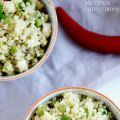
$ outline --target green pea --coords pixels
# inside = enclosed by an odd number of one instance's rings
[[[13,27],[12,26],[12,19],[13,17],[10,13],[6,18],[5,20],[4,18],[4,23],[8,25],[9,28]]]
[[[31,0],[24,0],[25,3],[29,2],[32,6],[33,1]]]
[[[60,119],[61,120],[70,120],[72,119],[68,116],[64,115],[62,115]]]
[[[40,27],[42,24],[41,20],[39,19],[38,18],[35,22],[36,27]]]
[[[62,103],[59,107],[59,111],[63,113],[66,112],[66,106],[63,104]]]
[[[13,54],[17,52],[18,51],[18,47],[16,46],[12,46],[10,49],[10,53]]]
[[[18,5],[18,6],[20,10],[24,10],[25,9],[25,5],[24,2],[20,2]]]
[[[102,115],[107,115],[108,114],[107,110],[103,110]]]
[[[32,0],[28,0],[28,2],[32,5],[33,0],[32,2]]]
[[[44,111],[47,109],[45,105],[43,105],[39,107],[37,113],[40,117],[41,116],[44,115]]]

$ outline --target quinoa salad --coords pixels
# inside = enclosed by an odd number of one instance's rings
[[[32,120],[116,120],[116,119],[112,113],[106,105],[98,100],[95,99],[91,97],[87,96],[72,92],[68,92],[64,93],[59,95],[60,96],[55,97],[44,104],[38,107],[35,113],[31,119]]]
[[[0,0],[0,76],[9,76],[18,74],[22,72],[26,71],[34,66],[44,55],[48,45],[52,32],[52,28],[50,18],[44,5],[41,0],[11,0],[7,1],[3,0]]]

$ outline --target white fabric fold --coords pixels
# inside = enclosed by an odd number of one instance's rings
[[[55,89],[63,87],[71,86],[75,86],[92,88],[97,89],[106,83],[113,80],[115,81],[120,78],[119,73],[120,75],[120,56],[108,55],[101,55],[84,49],[78,46],[72,42],[67,34],[65,33],[60,24],[59,23],[59,28],[57,40],[54,49],[52,53],[42,67],[30,75],[15,81],[7,82],[0,82],[0,120],[22,120],[28,109],[31,105],[41,97],[47,93]],[[57,6],[62,6],[77,22],[86,28],[95,32],[103,34],[116,35],[120,35],[120,12],[89,12],[85,10],[85,5],[84,0],[53,0],[54,4]],[[114,1],[110,4],[117,6],[120,4],[119,0]]]

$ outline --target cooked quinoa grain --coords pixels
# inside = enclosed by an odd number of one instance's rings
[[[31,119],[32,120],[116,120],[116,119],[107,107],[106,105],[105,105],[101,102],[91,97],[83,95],[81,95],[77,93],[70,92],[66,92],[66,93],[60,95],[50,100],[44,104],[38,107],[34,115]]]
[[[22,72],[26,71],[35,65],[43,56],[47,47],[52,31],[50,19],[45,9],[45,5],[40,1],[42,0],[18,0],[4,1],[0,0],[0,75],[2,76],[6,76],[18,74]]]

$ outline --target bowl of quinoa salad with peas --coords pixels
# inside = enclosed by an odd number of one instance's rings
[[[110,99],[103,95],[95,91],[88,89],[84,88],[72,87],[70,88],[63,88],[55,91],[40,99],[29,111],[24,120],[120,120],[120,110]]]
[[[51,0],[6,0],[0,0],[0,80],[10,80],[19,78],[31,73],[31,72],[37,68],[42,65],[52,51],[55,42],[57,31],[57,19],[55,9]]]

